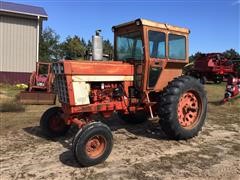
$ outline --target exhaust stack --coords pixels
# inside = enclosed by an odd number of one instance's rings
[[[101,30],[96,30],[96,34],[93,36],[92,37],[93,52],[92,57],[93,60],[103,60],[103,37],[101,36],[100,35]]]

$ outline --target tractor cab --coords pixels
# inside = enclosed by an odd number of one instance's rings
[[[134,65],[134,86],[137,90],[150,91],[159,91],[163,89],[167,84],[170,81],[175,77],[182,75],[182,69],[188,62],[188,36],[190,32],[188,29],[174,26],[162,23],[159,23],[143,19],[137,19],[137,20],[111,27],[115,35],[114,40],[114,51],[115,57],[113,58],[117,61],[123,61]]]

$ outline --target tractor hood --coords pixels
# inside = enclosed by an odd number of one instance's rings
[[[63,74],[67,76],[72,76],[72,80],[75,81],[95,82],[114,81],[133,81],[134,68],[133,65],[119,61],[74,61],[64,60],[66,61],[61,61],[53,64],[53,70],[55,74]]]

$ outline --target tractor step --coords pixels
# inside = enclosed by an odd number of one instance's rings
[[[42,92],[31,92],[23,91],[19,93],[20,100],[19,98],[20,102],[20,103],[24,104],[41,105],[54,105],[56,101],[56,94],[52,93]]]

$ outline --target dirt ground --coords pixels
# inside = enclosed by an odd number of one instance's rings
[[[41,115],[49,106],[26,106],[25,112],[11,113],[1,113],[1,126],[0,137],[1,142],[0,163],[1,163],[0,174],[1,179],[97,179],[142,179],[230,179],[240,179],[240,99],[228,103],[220,106],[218,103],[222,98],[224,91],[224,86],[207,85],[209,101],[208,117],[201,133],[195,138],[185,141],[173,141],[167,139],[157,124],[152,124],[149,122],[139,125],[129,125],[120,120],[110,121],[108,123],[113,132],[114,140],[114,145],[112,153],[104,163],[93,167],[85,168],[80,168],[74,159],[71,150],[71,142],[75,131],[73,128],[66,137],[54,140],[48,140],[42,136],[39,126],[39,119]]]

